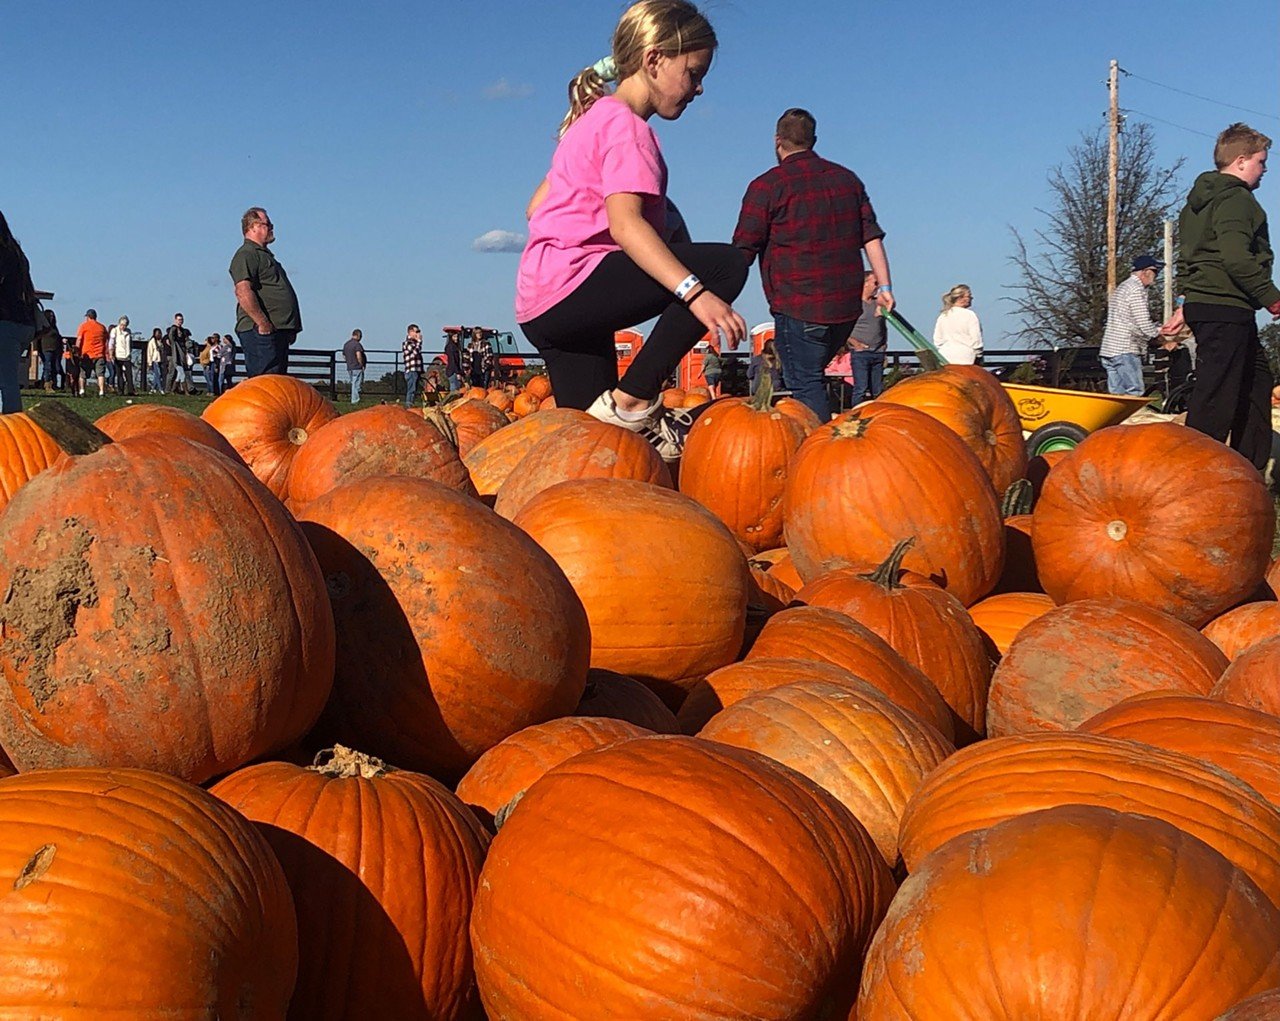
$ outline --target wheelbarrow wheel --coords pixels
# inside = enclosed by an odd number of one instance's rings
[[[1088,432],[1080,426],[1069,422],[1058,421],[1049,423],[1036,429],[1026,440],[1026,446],[1029,458],[1051,452],[1073,449],[1088,436]]]

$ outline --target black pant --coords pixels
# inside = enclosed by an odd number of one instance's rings
[[[117,359],[115,363],[116,385],[117,392],[122,395],[135,395],[135,390],[132,371],[133,367],[131,360]]]
[[[1270,456],[1272,435],[1270,397],[1274,382],[1265,352],[1260,343],[1254,313],[1243,310],[1188,303],[1184,308],[1185,320],[1195,336],[1197,348],[1196,375],[1189,401],[1187,425],[1225,443],[1229,436],[1231,446],[1263,472]]]
[[[688,308],[642,270],[621,251],[609,253],[581,285],[551,309],[527,323],[520,323],[522,331],[545,360],[558,407],[587,409],[600,394],[615,387],[636,398],[650,400],[656,398],[668,376],[707,331]],[[708,289],[726,302],[732,302],[744,287],[749,267],[741,253],[731,245],[714,243],[671,244],[671,251]],[[614,333],[656,316],[661,316],[620,383],[618,377]]]

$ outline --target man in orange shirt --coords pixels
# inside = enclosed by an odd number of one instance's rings
[[[107,351],[108,331],[97,319],[96,309],[89,309],[86,313],[85,321],[81,323],[77,331],[76,352],[81,361],[84,371],[81,377],[80,396],[84,396],[84,381],[91,367],[97,379],[100,397],[105,397],[106,355]]]

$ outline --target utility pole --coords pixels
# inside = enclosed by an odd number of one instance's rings
[[[1164,304],[1164,321],[1168,320],[1173,314],[1173,283],[1174,271],[1173,232],[1174,224],[1172,220],[1166,219],[1163,223],[1163,234],[1164,250],[1163,259],[1166,264],[1164,274],[1163,300]]]
[[[1116,287],[1116,255],[1118,164],[1119,109],[1118,100],[1118,61],[1113,59],[1110,63],[1109,86],[1110,98],[1109,121],[1109,175],[1107,209],[1107,293],[1109,297]]]

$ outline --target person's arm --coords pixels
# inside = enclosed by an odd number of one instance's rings
[[[1280,291],[1252,249],[1258,226],[1252,214],[1252,208],[1257,205],[1251,194],[1227,197],[1219,203],[1214,226],[1221,253],[1223,267],[1237,287],[1252,299],[1259,307],[1268,309],[1273,315],[1280,314]]]
[[[769,238],[768,192],[766,185],[758,180],[752,182],[744,195],[737,224],[732,237],[732,244],[741,250],[749,265],[766,249]]]
[[[969,333],[974,352],[983,351],[983,340],[979,316],[970,309]]]
[[[1158,336],[1161,328],[1151,319],[1149,302],[1145,288],[1140,291],[1135,290],[1130,299],[1130,315],[1133,326],[1144,338],[1151,340]]]
[[[255,325],[258,334],[267,335],[273,332],[273,327],[251,284],[247,279],[235,283],[235,292],[238,303]]]
[[[526,209],[526,220],[530,220],[538,208],[546,198],[549,190],[549,182],[548,178],[544,177],[535,190],[528,203]]]
[[[642,198],[639,194],[620,192],[607,196],[605,202],[610,231],[614,240],[635,264],[674,296],[675,290],[691,273],[675,256],[642,214]],[[718,345],[718,334],[722,333],[732,349],[746,336],[746,321],[728,304],[704,287],[687,302],[689,309],[711,334],[713,345]]]
[[[889,264],[882,238],[875,238],[865,243],[864,248],[868,261],[878,284],[876,299],[879,308],[889,312],[895,307]]]

